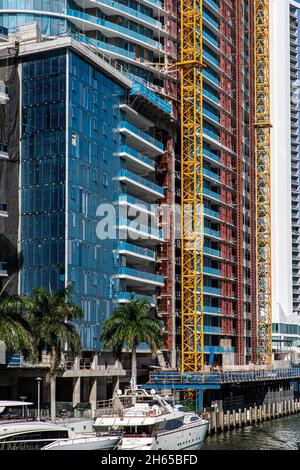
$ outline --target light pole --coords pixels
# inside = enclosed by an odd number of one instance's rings
[[[40,421],[40,386],[42,379],[41,377],[37,377],[36,379],[38,387],[38,394],[37,409],[38,407],[37,412],[37,420]]]
[[[22,407],[22,416],[24,419],[25,415],[24,404]],[[24,402],[27,398],[27,396],[20,396],[20,399]]]

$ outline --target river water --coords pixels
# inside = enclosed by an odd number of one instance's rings
[[[273,450],[297,450],[297,442],[300,442],[300,415],[292,415],[292,416],[281,418],[266,422],[253,426],[249,426],[241,428],[222,434],[218,434],[207,437],[203,445],[202,450]]]

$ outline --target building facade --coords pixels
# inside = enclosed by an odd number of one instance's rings
[[[273,314],[273,350],[277,352],[279,356],[285,357],[292,351],[293,355],[300,352],[300,302],[300,237],[299,160],[299,20],[300,6],[299,2],[286,0],[282,1],[273,0],[271,4],[270,17],[271,33],[270,37],[271,49],[271,121],[272,125],[271,138],[272,224],[272,284]]]
[[[132,298],[148,298],[153,314],[158,305],[164,305],[164,263],[169,263],[169,259],[159,260],[165,244],[175,247],[169,235],[165,237],[161,228],[159,207],[164,199],[173,195],[171,188],[163,186],[168,171],[162,166],[170,163],[172,152],[167,154],[167,148],[176,136],[172,123],[172,105],[122,72],[118,64],[96,54],[94,50],[69,37],[44,41],[36,24],[29,24],[18,31],[18,36],[10,35],[9,42],[1,49],[1,77],[8,88],[7,97],[15,96],[14,106],[8,102],[2,115],[3,140],[9,161],[15,148],[17,178],[3,180],[3,195],[10,191],[15,195],[6,208],[19,221],[14,232],[14,248],[20,254],[18,280],[18,289],[21,294],[30,294],[35,286],[56,290],[71,283],[73,287],[73,300],[83,308],[84,317],[76,326],[82,337],[83,355],[79,363],[71,365],[66,378],[78,380],[86,366],[90,371],[89,379],[101,376],[102,382],[98,381],[98,391],[105,396],[113,376],[121,376],[127,373],[116,366],[111,354],[103,352],[100,340],[103,323],[117,305]],[[170,365],[174,359],[174,348],[170,348],[170,338],[176,339],[169,322],[164,334],[164,343],[159,360]],[[148,344],[138,346],[140,373],[144,372],[150,362]],[[17,353],[8,359],[9,367],[25,369],[27,365]],[[16,133],[8,132],[5,123],[12,115]],[[95,385],[84,385],[86,398]],[[110,378],[108,384],[103,383],[105,376]]]
[[[176,0],[141,0],[70,0],[28,1],[0,0],[0,25],[9,35],[9,41],[1,51],[1,78],[6,86],[10,86],[12,73],[16,74],[14,85],[18,91],[19,107],[15,109],[17,138],[10,133],[3,134],[1,144],[9,157],[16,151],[16,177],[10,189],[16,201],[8,211],[14,221],[12,244],[19,255],[20,270],[17,279],[19,292],[29,295],[34,287],[58,289],[72,282],[74,301],[83,307],[84,317],[77,325],[83,341],[83,362],[92,365],[97,379],[110,371],[111,376],[127,373],[117,368],[99,342],[103,323],[117,304],[145,296],[164,322],[164,341],[157,365],[175,368],[179,365],[181,342],[181,282],[180,223],[172,212],[165,217],[163,206],[180,205],[180,123],[178,67],[179,41],[179,6]],[[204,303],[205,363],[225,365],[245,364],[256,360],[256,294],[255,193],[253,51],[253,0],[203,0],[203,105],[204,287]],[[139,365],[141,374],[150,363],[148,345],[139,345]],[[108,229],[103,223],[110,215],[116,217],[108,237],[103,236]],[[75,379],[77,391],[80,373],[73,370],[64,376]],[[25,365],[17,354],[10,359],[10,365]]]

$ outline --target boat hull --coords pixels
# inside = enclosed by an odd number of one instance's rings
[[[66,450],[111,450],[115,449],[120,441],[120,437],[104,437],[96,438],[80,438],[68,439],[54,442],[42,448],[42,450],[55,450],[53,451],[61,450],[65,451]]]
[[[193,426],[185,426],[173,431],[164,432],[154,437],[143,437],[127,436],[123,437],[122,441],[119,447],[120,450],[193,450],[200,449],[208,429],[208,422],[203,423]]]

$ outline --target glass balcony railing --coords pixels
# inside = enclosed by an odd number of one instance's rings
[[[209,61],[213,64],[219,68],[220,66],[219,60],[216,58],[211,54],[207,51],[204,50],[203,53],[203,58]]]
[[[155,261],[155,252],[152,250],[145,248],[140,247],[126,242],[121,241],[123,242],[119,242],[119,246],[118,247],[119,251],[127,251],[150,258],[154,261]]]
[[[220,232],[207,227],[205,227],[204,230],[204,234],[206,235],[210,235],[214,237],[220,238]]]
[[[74,33],[70,33],[70,36],[79,42],[96,47],[96,48],[105,50],[125,57],[134,60],[136,59],[135,53],[128,51],[125,49],[109,44],[105,42],[88,37],[83,34]]]
[[[163,48],[162,44],[146,36],[124,27],[101,18],[97,18],[84,12],[79,11],[71,9],[67,9],[65,13],[69,16],[93,23],[98,26],[120,34],[131,38],[136,41],[139,41],[149,45],[157,50],[162,50]]]
[[[220,104],[220,100],[217,96],[205,89],[203,89],[203,95],[205,96],[214,102],[219,105]]]
[[[204,148],[203,151],[203,155],[207,157],[208,158],[212,159],[217,162],[220,162],[220,157],[216,154]]]
[[[128,14],[129,15],[133,16],[139,20],[146,22],[159,29],[163,28],[162,27],[162,24],[158,21],[151,17],[125,5],[121,3],[110,0],[97,0],[97,3],[101,4],[105,6],[109,6],[118,10],[122,13],[123,12]],[[153,3],[155,2],[151,2],[149,3]]]
[[[212,6],[215,10],[219,12],[219,7],[216,2],[215,2],[212,0],[205,0],[206,3]]]
[[[206,188],[203,189],[203,194],[207,196],[211,197],[217,200],[221,200],[221,198],[220,194],[217,193]]]
[[[151,236],[163,240],[163,232],[151,226],[145,225],[142,224],[135,220],[131,220],[123,218],[120,218],[118,222],[119,227],[121,226],[125,226],[129,229],[146,234],[149,236],[147,237]]]
[[[203,249],[205,255],[209,255],[219,257],[221,257],[221,252],[218,250],[207,247],[204,247],[204,251]]]
[[[203,37],[207,39],[210,42],[216,47],[219,48],[219,44],[217,40],[213,38],[210,34],[205,31],[203,31]]]
[[[203,10],[203,18],[207,20],[208,23],[218,30],[220,29],[219,24],[213,19],[205,12]]]
[[[221,314],[221,308],[217,307],[207,306],[204,305],[204,312],[206,313],[210,313]]]
[[[209,353],[213,352],[214,354],[219,353],[221,354],[225,352],[234,352],[235,350],[235,348],[233,347],[215,346],[211,346],[205,345],[204,347],[204,351],[205,353]]]
[[[205,168],[203,170],[203,174],[206,176],[211,178],[217,181],[220,181],[220,176],[217,174]]]
[[[164,150],[164,146],[163,143],[154,138],[142,131],[138,128],[132,124],[126,121],[121,121],[119,125],[120,129],[124,128],[130,131],[135,134],[140,138],[148,142],[152,145],[161,150],[162,151]]]
[[[147,99],[165,112],[169,114],[171,113],[172,109],[172,105],[161,98],[154,92],[150,90],[144,85],[140,83],[134,83],[130,92],[131,95],[135,95],[139,94],[143,95]]]
[[[208,294],[221,295],[221,289],[208,286],[204,286],[204,294]]]
[[[119,292],[114,295],[115,300],[116,299],[121,300],[128,300],[128,301],[133,299],[134,300],[146,300],[151,304],[155,304],[156,301],[155,296],[150,296],[139,294],[134,293],[130,292]]]
[[[149,212],[154,213],[155,209],[152,205],[137,198],[133,196],[125,194],[121,194],[118,199],[119,202],[125,202],[132,205],[139,206],[141,209],[142,210]]]
[[[122,146],[121,147],[119,153],[125,153],[129,155],[138,160],[140,160],[146,164],[150,166],[154,169],[155,169],[154,161],[151,159],[143,155],[139,152],[126,145]]]
[[[125,169],[123,169],[118,172],[118,177],[121,178],[126,178],[146,187],[147,188],[156,192],[162,197],[164,196],[164,191],[162,187],[148,180],[137,175],[136,174]]]
[[[141,280],[148,280],[159,284],[163,284],[164,280],[163,276],[142,271],[126,267],[123,267],[119,268],[119,274],[122,275],[126,276],[135,277]]]
[[[203,270],[204,274],[207,274],[215,276],[221,276],[221,271],[218,269],[213,268],[205,266],[204,266]]]
[[[221,327],[207,326],[205,324],[204,329],[204,333],[207,334],[221,334],[222,330],[221,332]]]
[[[210,216],[215,218],[220,219],[220,214],[217,212],[213,210],[208,208],[204,208],[204,215]]]
[[[212,112],[207,109],[204,108],[203,111],[204,116],[211,119],[216,122],[219,123],[220,123],[220,117],[216,114]]]
[[[203,76],[217,85],[220,86],[220,79],[215,76],[214,74],[210,73],[210,71],[206,69],[204,69],[203,72]]]

